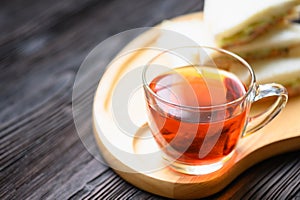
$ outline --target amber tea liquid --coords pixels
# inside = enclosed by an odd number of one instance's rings
[[[198,66],[186,66],[174,70],[156,77],[149,85],[151,89],[159,98],[154,97],[148,94],[148,113],[150,121],[150,125],[155,139],[167,156],[179,162],[186,163],[191,165],[208,164],[217,162],[221,160],[233,150],[244,128],[247,109],[238,103],[234,103],[226,104],[236,100],[245,95],[246,90],[243,84],[236,76],[229,72],[214,68]],[[228,106],[219,106],[224,104]]]

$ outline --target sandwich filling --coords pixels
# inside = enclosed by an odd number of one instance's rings
[[[248,61],[264,58],[271,58],[281,56],[288,56],[290,52],[291,48],[283,47],[276,48],[270,49],[272,48],[266,49],[262,49],[253,51],[245,52],[234,52],[236,53],[243,58]]]
[[[296,79],[292,81],[289,83],[284,84],[288,92],[288,94],[290,97],[298,95],[300,92],[300,78],[299,78],[297,79]]]

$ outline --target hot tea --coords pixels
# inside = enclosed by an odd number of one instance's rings
[[[147,106],[148,122],[149,127],[159,147],[159,153],[163,151],[163,156],[169,162],[162,162],[176,171],[192,175],[208,174],[216,171],[225,166],[227,162],[234,154],[239,140],[245,136],[252,134],[266,125],[278,114],[287,103],[288,97],[286,90],[282,85],[274,83],[266,84],[258,84],[253,70],[249,64],[240,57],[225,50],[211,47],[195,46],[184,46],[166,50],[154,57],[145,67],[142,74],[143,85],[145,93],[145,98]],[[267,97],[276,97],[276,101],[269,107],[262,110],[257,114],[249,116],[251,104]]]
[[[155,98],[148,94],[148,113],[152,132],[157,142],[167,156],[174,159],[178,162],[187,163],[191,165],[208,164],[217,162],[232,152],[245,126],[247,110],[238,100],[245,95],[246,91],[245,87],[239,79],[234,74],[220,69],[201,66],[185,66],[158,76],[152,80],[149,86],[156,96]]]

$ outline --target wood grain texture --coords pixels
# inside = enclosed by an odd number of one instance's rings
[[[66,1],[32,0],[27,1],[15,0],[3,0],[0,6],[0,25],[1,29],[0,40],[0,176],[0,199],[129,199],[163,199],[142,191],[125,182],[107,167],[96,160],[88,153],[77,135],[72,118],[71,101],[73,83],[77,71],[82,61],[92,48],[108,37],[128,29],[146,26],[152,26],[164,19],[200,10],[203,4],[201,0],[180,1],[182,0],[142,0],[85,1],[71,0]],[[210,198],[217,199],[231,198],[236,199],[270,198],[285,199],[292,199],[300,196],[299,174],[300,164],[299,152],[294,152],[267,160],[257,165],[244,173],[224,190]],[[117,41],[106,52],[104,64],[108,62],[122,45],[122,41]],[[83,96],[78,101],[83,104],[87,104],[86,99],[90,99],[93,95],[93,88],[82,91]],[[89,125],[91,119],[86,117],[86,126],[83,126],[88,136],[93,130]]]

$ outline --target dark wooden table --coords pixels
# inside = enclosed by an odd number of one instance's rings
[[[134,28],[154,25],[165,19],[192,12],[198,11],[203,8],[203,0],[114,0],[108,1],[82,0],[26,0],[2,0],[0,4],[0,58],[1,62],[0,87],[0,199],[128,199],[162,199],[162,198],[140,190],[124,181],[109,168],[98,161],[87,151],[78,135],[74,124],[72,112],[72,89],[76,74],[80,65],[89,52],[99,43],[109,37],[120,32]],[[292,152],[269,159],[256,165],[241,175],[225,189],[210,198],[219,199],[300,199],[300,152]],[[92,97],[95,88],[87,88],[82,93],[82,97],[76,100],[83,104],[92,102],[85,102],[85,97]],[[84,116],[86,121],[85,131],[88,137],[92,137],[90,124],[91,116]],[[115,46],[108,47],[107,51],[116,53],[123,44],[116,41]],[[99,74],[100,78],[106,65],[114,54],[103,57],[103,69]]]

